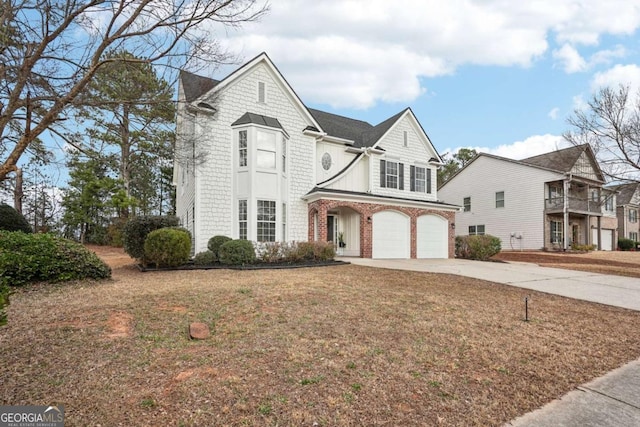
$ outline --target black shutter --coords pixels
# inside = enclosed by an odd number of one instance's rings
[[[404,190],[404,164],[400,163],[398,163],[399,173],[399,179],[398,177],[399,183],[398,187],[400,190]]]
[[[427,193],[431,193],[431,172],[432,172],[430,168],[427,168],[426,171],[426,176],[427,184],[426,182],[427,188]]]
[[[410,191],[414,192],[415,190],[415,166],[411,165],[410,168]]]
[[[380,187],[385,188],[386,186],[386,164],[385,160],[380,160]]]

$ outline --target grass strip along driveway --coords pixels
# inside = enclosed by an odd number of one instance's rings
[[[455,276],[377,269],[350,265],[289,270],[233,271],[222,270],[139,273],[131,264],[116,267],[112,282],[35,286],[13,295],[8,326],[0,330],[0,405],[65,404],[67,425],[314,425],[325,426],[374,425],[499,425],[565,394],[574,387],[640,356],[639,313]],[[188,339],[187,328],[192,321],[208,323],[212,336],[200,342]],[[524,322],[524,297],[529,296],[531,322]]]

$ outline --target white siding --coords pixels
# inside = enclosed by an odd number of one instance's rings
[[[346,146],[342,144],[333,143],[321,141],[316,144],[316,182],[320,183],[333,177],[350,163],[356,156],[356,154],[346,152]],[[330,155],[332,160],[330,169],[326,170],[322,167],[322,157],[326,152]]]
[[[210,148],[207,162],[198,168],[198,184],[196,190],[196,219],[198,226],[195,245],[197,252],[205,250],[208,239],[213,235],[222,234],[237,238],[236,211],[238,194],[234,194],[235,147],[233,130],[230,125],[246,112],[250,112],[276,118],[290,135],[287,145],[287,177],[288,183],[275,186],[288,193],[275,192],[270,199],[275,200],[278,211],[278,229],[275,236],[281,236],[280,221],[280,209],[283,202],[287,202],[288,224],[288,240],[307,240],[307,206],[301,197],[314,187],[315,170],[309,166],[314,164],[314,139],[303,135],[302,130],[309,124],[297,109],[291,96],[268,66],[261,62],[225,87],[215,103],[217,113],[213,116],[198,115],[198,124],[201,130],[200,137]],[[265,83],[266,102],[258,103],[258,81]],[[250,212],[255,205],[256,194],[248,203]],[[236,183],[237,188],[245,190],[246,184]],[[248,225],[255,228],[255,220]],[[254,213],[249,212],[250,222]]]
[[[440,199],[446,203],[462,205],[464,197],[471,197],[471,212],[456,212],[456,235],[467,235],[469,225],[485,225],[485,233],[501,238],[503,250],[518,249],[529,249],[540,250],[544,245],[544,232],[545,182],[564,178],[559,174],[507,161],[485,156],[480,156],[440,189],[439,193]],[[504,208],[495,208],[496,192],[504,191]],[[512,233],[522,238],[511,238]]]
[[[380,156],[372,156],[371,180],[372,192],[375,194],[432,201],[437,201],[437,173],[435,167],[428,165],[429,160],[437,155],[421,136],[422,132],[411,117],[407,115],[393,126],[382,141],[378,145],[385,150],[385,154]],[[404,164],[404,190],[386,188],[380,187],[380,159],[388,160]],[[410,192],[410,165],[428,168],[431,169],[431,193]],[[408,146],[404,147],[404,134],[406,130],[408,138]]]

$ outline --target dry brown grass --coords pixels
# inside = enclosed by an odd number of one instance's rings
[[[493,258],[506,261],[518,261],[535,263],[542,266],[560,268],[606,274],[640,278],[640,252],[612,251],[600,251],[585,253],[571,253],[531,251],[529,252],[501,252]]]
[[[640,356],[640,336],[636,333],[640,313],[455,276],[344,266],[277,271],[188,271],[141,273],[114,254],[114,280],[102,283],[80,282],[75,284],[36,286],[13,295],[9,326],[0,330],[0,404],[64,404],[69,425],[280,425],[311,426],[386,425],[498,425],[538,407],[578,385]],[[204,341],[189,341],[186,327],[193,321],[208,323],[213,337]],[[525,294],[531,297],[532,322],[523,322]]]

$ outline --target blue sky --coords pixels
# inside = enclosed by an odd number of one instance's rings
[[[446,2],[426,0],[366,1],[328,0],[312,3],[300,0],[271,1],[270,12],[261,21],[219,33],[222,46],[237,54],[240,62],[266,51],[304,102],[311,107],[364,120],[376,124],[406,107],[411,107],[441,154],[466,147],[518,159],[567,146],[560,135],[569,128],[565,120],[577,108],[581,108],[599,86],[629,84],[635,92],[640,86],[640,1],[540,0],[533,2],[511,2],[504,0],[451,0]],[[209,70],[210,77],[224,77],[233,67]]]

